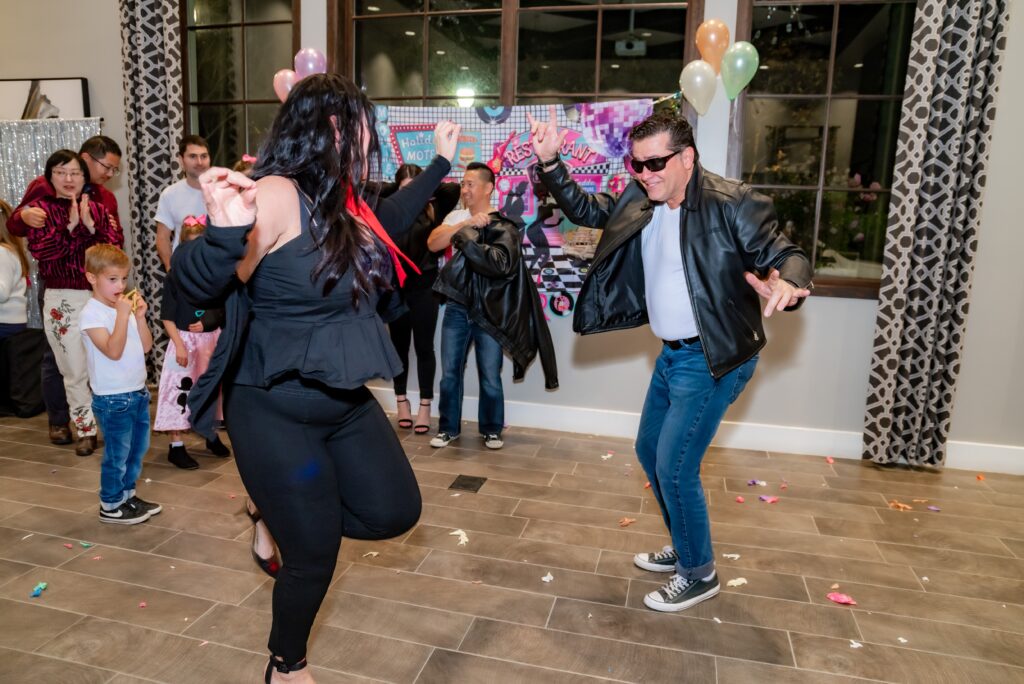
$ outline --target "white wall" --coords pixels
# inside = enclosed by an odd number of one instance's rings
[[[71,77],[83,77],[88,79],[91,115],[103,117],[102,132],[117,141],[122,148],[126,148],[119,9],[117,0],[34,0],[27,2],[16,0],[0,0],[0,21],[4,27],[3,38],[0,42],[0,78],[9,79]],[[121,218],[127,227],[130,220],[127,177],[123,175],[110,181],[107,186],[116,194],[121,211]],[[15,205],[19,198],[5,198]]]

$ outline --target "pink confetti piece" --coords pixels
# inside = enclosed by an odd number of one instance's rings
[[[938,506],[930,505],[926,507],[928,508],[927,509],[934,512],[939,512],[942,510]]]
[[[646,489],[650,489],[651,488],[651,484],[649,481],[644,484],[644,488]]]
[[[781,491],[782,490],[784,490],[788,489],[788,483],[783,482],[780,486]]]
[[[779,497],[775,496],[770,496],[762,495],[758,497],[760,501],[771,504],[777,503],[779,501]]]
[[[826,460],[828,464],[834,464],[835,460],[833,457],[826,457]]]
[[[636,522],[636,518],[623,517],[618,521],[619,527],[627,527],[632,524]]]
[[[857,605],[857,602],[850,596],[846,594],[835,592],[830,592],[825,596],[830,600],[838,604],[847,605]]]
[[[736,500],[736,502],[741,504],[745,502],[745,500],[743,496],[737,496],[735,500]]]
[[[97,560],[101,560],[102,558],[101,554],[96,556],[92,557],[92,560],[96,561]]]
[[[68,549],[72,549],[73,547],[73,545],[69,543],[64,543],[63,546]]]
[[[140,602],[138,607],[141,609],[143,609],[147,607],[147,603],[145,601],[141,601],[143,602]]]
[[[200,647],[206,646],[209,642],[204,640],[205,641],[201,642]]]

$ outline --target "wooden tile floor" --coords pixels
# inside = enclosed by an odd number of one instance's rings
[[[957,471],[882,470],[856,461],[714,448],[704,463],[722,595],[681,614],[663,615],[644,608],[642,598],[661,578],[633,567],[630,555],[667,544],[667,535],[628,440],[511,428],[502,452],[487,451],[469,425],[460,440],[444,450],[432,450],[424,437],[401,433],[420,482],[425,506],[419,525],[399,539],[375,543],[346,540],[308,652],[318,682],[476,683],[699,682],[837,683],[858,681],[1024,683],[1024,477]],[[140,496],[164,504],[163,514],[129,529],[97,521],[98,454],[85,458],[48,443],[45,417],[0,422],[0,682],[214,683],[261,681],[273,585],[248,558],[249,523],[243,513],[244,494],[233,459],[216,459],[191,442],[202,468],[189,473],[166,464],[166,438],[155,437],[140,482]],[[478,494],[447,489],[459,473],[488,478]],[[825,597],[833,589],[855,597],[856,607],[835,605]],[[914,508],[903,512],[887,507],[893,498]],[[38,582],[49,584],[39,598],[29,597]],[[454,529],[465,530],[469,543],[460,547]],[[761,494],[780,497],[775,505],[757,501]],[[729,588],[725,582],[743,577],[747,583]]]

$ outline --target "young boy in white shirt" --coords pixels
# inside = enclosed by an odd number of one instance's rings
[[[149,394],[146,384],[145,354],[152,348],[153,340],[145,319],[147,304],[136,290],[125,295],[130,260],[121,249],[108,243],[91,246],[85,253],[86,277],[92,289],[92,296],[81,311],[80,324],[87,356],[88,374],[93,395],[92,408],[104,436],[105,445],[102,459],[99,518],[101,522],[131,525],[144,522],[163,509],[160,505],[144,501],[135,495],[135,486],[150,439]]]

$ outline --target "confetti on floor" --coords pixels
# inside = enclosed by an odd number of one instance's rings
[[[94,546],[94,544],[89,542],[81,541],[79,543],[82,548],[89,548],[93,546]]]
[[[897,639],[899,643],[904,644],[908,643],[908,640],[902,637],[898,637],[898,639]]]
[[[736,502],[741,504],[745,502],[745,501],[744,497],[740,496],[737,496],[735,500],[736,500]]]
[[[985,480],[985,476],[982,474],[978,474],[975,478],[979,481],[983,481]]]
[[[548,583],[552,582],[554,579],[554,577],[549,571],[546,575],[541,578],[543,582]]]
[[[457,529],[449,533],[449,536],[458,536],[458,546],[464,546],[468,544],[469,540],[468,536],[464,530],[460,529]]]
[[[102,556],[101,555],[98,555],[91,558],[95,561],[98,560],[102,560]]]
[[[362,557],[365,558],[367,557],[374,558],[378,557],[380,555],[379,552],[374,551],[370,551],[363,554]]]
[[[854,649],[858,649],[863,647],[863,644],[854,640],[850,640],[850,647]]]
[[[609,453],[605,453],[607,454],[601,455],[601,459],[605,461],[606,461],[612,458],[614,454]]]
[[[720,624],[723,622],[717,617],[713,617],[714,622]]]
[[[834,464],[835,460],[833,457],[826,457],[826,460],[828,464]]]
[[[627,527],[632,524],[636,522],[636,518],[623,517],[618,521],[619,527]]]
[[[204,640],[205,641],[201,642],[200,647],[206,646],[209,642]]]
[[[780,483],[780,488],[781,490],[785,490],[788,489],[788,483],[784,482],[781,485]]]
[[[936,512],[940,512],[942,510],[938,506],[930,505],[926,508],[930,511]]]
[[[457,492],[450,495],[453,498],[460,497],[461,495],[462,494]]]
[[[913,510],[912,506],[905,504],[895,499],[888,502],[889,508],[900,511],[904,511]]]
[[[725,558],[733,560],[739,560],[741,556],[739,555],[741,554],[731,553],[724,553],[721,555]]]
[[[141,609],[147,608],[147,604],[145,601],[141,601],[138,606]]]
[[[646,489],[650,489],[651,488],[651,484],[649,481],[644,484],[644,488]]]
[[[147,484],[152,482],[152,479],[150,478],[146,478],[145,481]]]
[[[67,549],[72,549],[73,547],[73,545],[69,543],[64,543],[63,546]]]
[[[763,480],[750,479],[747,483],[748,486],[759,486],[763,487],[767,486],[767,482]]]
[[[31,593],[30,592],[30,597],[35,598],[39,597],[42,593],[48,586],[48,582],[39,582],[33,589]]]
[[[830,589],[835,590],[840,588],[840,586],[838,583],[834,583],[836,584],[831,585]]]
[[[929,582],[929,578],[926,576],[922,576],[921,579],[924,582]]]
[[[727,582],[727,586],[732,587],[737,587],[742,586],[747,584],[749,582],[743,577],[738,577]]]
[[[928,499],[913,499],[912,501],[915,503],[927,503],[928,501]]]
[[[34,536],[34,533],[31,533],[26,535],[21,538],[22,541],[26,540],[31,537]]]
[[[835,592],[831,592],[826,595],[827,598],[835,603],[845,605],[857,605],[857,602],[850,596],[846,594]]]
[[[762,495],[758,497],[760,501],[771,504],[777,503],[779,501],[779,497],[775,496],[770,496]]]

